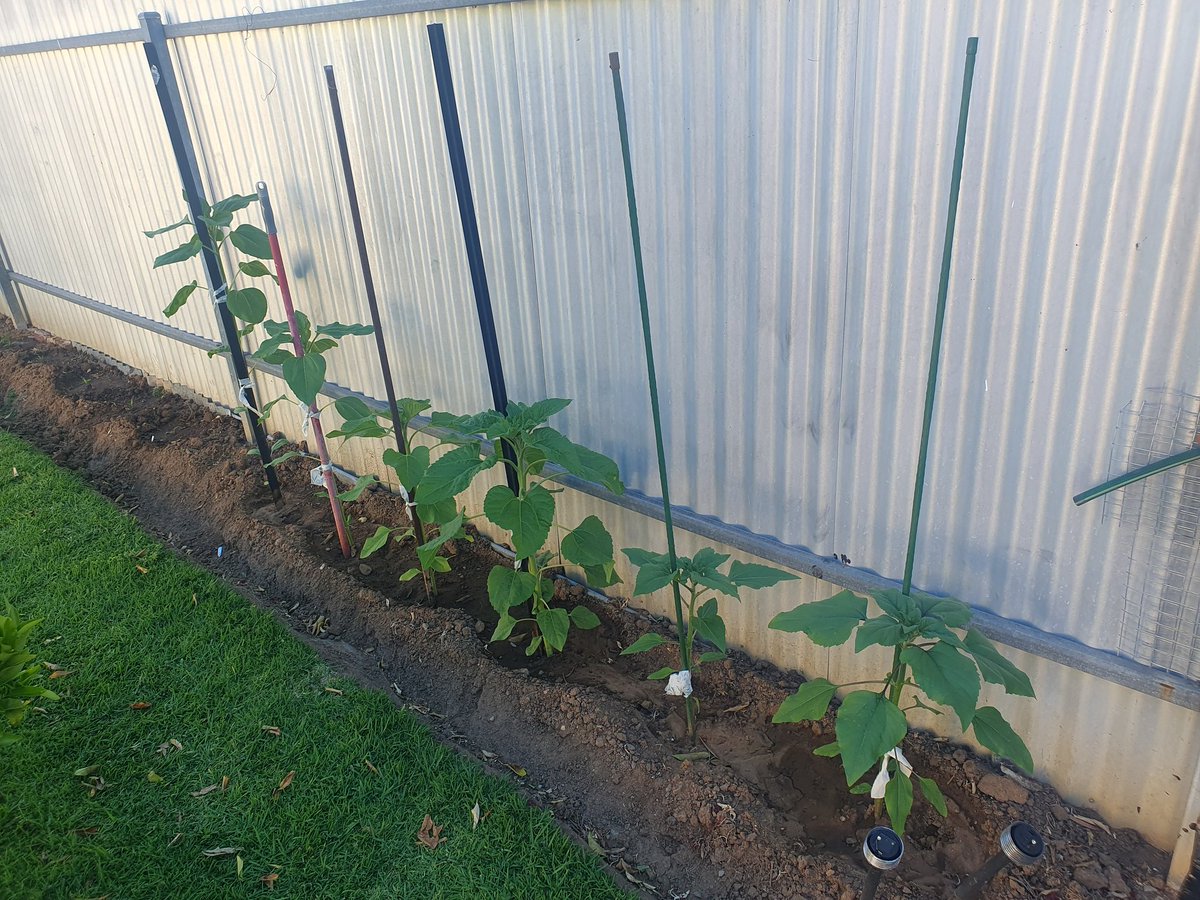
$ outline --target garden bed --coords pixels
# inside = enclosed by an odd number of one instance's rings
[[[531,802],[551,810],[564,828],[607,852],[616,871],[663,897],[854,897],[862,884],[860,841],[872,822],[868,801],[848,795],[839,762],[812,756],[829,724],[775,726],[769,722],[779,703],[802,679],[739,654],[700,673],[704,703],[696,744],[687,742],[678,709],[645,674],[670,659],[618,656],[641,632],[666,625],[620,604],[587,602],[603,623],[594,632],[573,631],[565,654],[530,661],[519,648],[484,643],[496,622],[483,584],[497,557],[483,541],[457,543],[454,564],[434,603],[396,577],[411,565],[410,550],[396,545],[364,562],[342,560],[328,523],[328,507],[309,485],[306,465],[281,465],[284,499],[273,505],[256,461],[246,455],[239,422],[145,383],[60,342],[10,331],[0,328],[0,425],[45,450],[59,463],[78,471],[177,551],[219,575],[298,633],[316,634],[318,648],[337,669],[367,684],[392,684],[393,699],[422,714],[440,737],[515,779]],[[1048,858],[1040,869],[1002,874],[984,897],[1160,897],[1167,857],[1128,831],[1110,833],[1094,813],[1071,808],[1049,787],[1004,774],[999,767],[954,744],[914,734],[906,746],[915,766],[941,783],[951,807],[947,820],[918,803],[909,821],[902,877],[888,876],[880,895],[939,897],[992,853],[1001,831],[1016,818],[1031,822],[1049,841]],[[357,545],[381,522],[401,522],[399,500],[378,490],[349,505]],[[708,760],[678,761],[673,754],[708,750]]]

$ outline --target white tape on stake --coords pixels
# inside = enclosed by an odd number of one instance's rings
[[[670,675],[665,689],[666,694],[673,696],[681,696],[685,698],[690,697],[693,692],[691,674],[689,670],[684,670]]]
[[[913,767],[906,758],[902,750],[898,746],[884,755],[879,773],[873,783],[870,794],[872,799],[884,799],[887,786],[891,779],[888,769],[888,759],[895,759],[899,768],[906,776],[911,777],[913,773]]]
[[[238,381],[239,390],[238,395],[239,403],[244,407],[248,409],[261,419],[263,415],[249,401],[247,393],[253,386],[249,377]]]

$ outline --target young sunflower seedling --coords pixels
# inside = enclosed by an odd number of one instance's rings
[[[527,656],[542,651],[548,655],[564,649],[571,627],[590,629],[599,626],[599,618],[582,604],[568,611],[551,605],[555,591],[551,575],[566,562],[581,567],[592,588],[617,584],[612,537],[598,518],[591,515],[561,537],[557,551],[545,547],[555,523],[557,483],[566,473],[599,484],[620,495],[624,490],[615,461],[573,442],[546,424],[551,416],[567,407],[571,401],[551,398],[530,404],[510,403],[507,416],[493,410],[465,417],[435,412],[431,423],[461,435],[461,445],[430,464],[421,481],[419,496],[424,504],[445,503],[465,490],[477,475],[499,464],[510,466],[516,476],[516,492],[506,484],[493,486],[484,498],[484,517],[509,535],[517,565],[496,565],[488,577],[489,600],[500,618],[491,641],[506,640],[520,627],[528,626]],[[491,441],[491,448],[485,455],[479,435]],[[528,615],[513,615],[514,610],[528,604]],[[563,472],[547,472],[548,465],[559,466]],[[506,444],[512,457],[504,455]]]
[[[686,599],[686,633],[680,637],[684,645],[653,632],[643,635],[620,654],[631,655],[650,651],[664,645],[680,647],[680,659],[692,661],[689,670],[677,672],[674,666],[663,667],[648,676],[650,680],[668,679],[668,693],[679,696],[695,711],[699,704],[693,693],[692,678],[703,663],[722,660],[727,654],[726,625],[719,612],[719,594],[740,600],[740,589],[761,589],[799,577],[764,565],[733,561],[725,573],[719,570],[731,557],[704,547],[692,557],[677,557],[677,568],[672,569],[668,555],[637,548],[627,548],[622,551],[638,570],[633,597],[650,594],[674,583],[678,584]],[[694,646],[697,635],[718,648],[695,656]]]
[[[855,637],[855,653],[876,645],[892,648],[892,664],[882,679],[839,686],[821,677],[806,682],[782,703],[773,720],[778,724],[822,719],[839,687],[861,687],[846,694],[836,714],[836,741],[815,750],[816,755],[841,758],[850,793],[872,795],[879,816],[883,803],[895,832],[902,834],[913,803],[915,779],[927,801],[944,817],[947,805],[936,782],[915,772],[901,748],[909,729],[907,714],[917,708],[941,715],[938,705],[952,709],[965,733],[969,727],[982,745],[1032,773],[1033,763],[1028,748],[996,708],[978,705],[982,681],[1000,686],[1010,695],[1035,697],[1029,678],[998,651],[991,641],[970,625],[971,610],[959,600],[885,590],[870,594],[883,614],[868,618],[868,601],[847,589],[824,601],[805,604],[775,617],[768,627],[785,632],[802,632],[820,647],[836,647]],[[858,780],[878,765],[878,773],[871,783]]]

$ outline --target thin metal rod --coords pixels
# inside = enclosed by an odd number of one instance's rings
[[[266,182],[259,181],[256,186],[279,286],[296,358],[304,358],[305,350],[291,294],[290,287],[277,233],[276,223]],[[320,419],[318,408],[315,402],[308,407],[307,416],[311,425],[320,463],[320,470],[328,497],[342,554],[347,559],[353,557],[353,550],[338,494],[336,482]]]
[[[143,46],[176,161],[194,231],[200,242],[204,273],[217,316],[219,329],[226,346],[237,395],[243,402],[245,427],[257,448],[271,494],[277,501],[281,495],[277,473],[270,467],[271,453],[265,430],[256,411],[258,405],[235,321],[226,304],[227,283],[208,228],[204,226],[201,216],[206,206],[194,150],[183,113],[181,97],[159,15],[155,13],[143,13],[139,15],[148,39]]]
[[[913,573],[927,462],[928,450],[935,397],[951,264],[969,109],[978,38],[970,37],[967,41],[962,91],[952,172],[940,276],[923,416],[921,436],[910,523],[902,590],[907,595],[911,590]]]
[[[443,25],[433,22],[427,28],[449,158],[455,186],[461,224],[493,400],[494,409],[506,415],[509,401],[503,371],[476,214]],[[512,464],[504,466],[507,484],[514,494],[520,494],[515,455],[507,442],[502,442],[502,454]]]
[[[1075,505],[1079,506],[1119,489],[1130,485],[1159,473],[1200,460],[1200,446],[1192,448],[1130,471],[1076,495],[1072,498]]]
[[[652,416],[655,434],[662,502],[669,560],[672,570],[677,570],[678,566],[661,419],[659,396],[653,352],[652,337],[635,189],[618,51],[609,54],[622,155],[635,266]],[[680,645],[681,664],[684,670],[691,670],[689,625],[684,616],[682,600],[678,580],[672,580],[673,595]],[[688,734],[694,732],[694,712],[691,697],[685,700]]]
[[[408,439],[398,409],[395,390],[381,320],[376,290],[373,278],[342,112],[333,66],[327,64],[324,68],[339,151],[364,284],[364,289],[371,317],[389,411],[398,452],[402,455],[408,455]],[[412,523],[417,544],[425,544],[423,525],[413,505],[407,506]],[[406,499],[411,504],[416,504],[415,489]]]

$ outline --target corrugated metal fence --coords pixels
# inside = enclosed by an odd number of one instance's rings
[[[399,390],[458,412],[487,406],[487,387],[424,25],[446,22],[509,390],[514,398],[575,397],[559,427],[618,460],[628,485],[650,496],[657,490],[606,51],[622,50],[664,402],[671,483],[690,529],[735,550],[824,574],[731,610],[731,632],[742,647],[816,675],[864,665],[766,631],[768,618],[798,599],[901,573],[965,38],[978,33],[980,45],[916,583],[997,614],[986,622],[1036,672],[1037,704],[1000,704],[1026,735],[1044,772],[1064,793],[1169,848],[1197,812],[1198,714],[1197,655],[1173,676],[1117,658],[1133,538],[1097,504],[1075,509],[1069,496],[1107,476],[1122,409],[1160,388],[1199,394],[1200,162],[1200,6],[1186,0],[1079,4],[625,0],[526,0],[444,10],[461,4],[358,2],[240,14],[233,1],[163,4],[203,175],[212,198],[271,183],[299,303],[322,319],[367,320],[321,73],[326,62],[337,68]],[[0,38],[0,236],[12,271],[159,322],[180,270],[150,271],[155,249],[139,232],[180,217],[179,182],[142,54],[134,4],[10,4]],[[34,324],[229,405],[236,402],[223,361],[27,286],[20,296]],[[574,495],[572,513],[600,512],[621,544],[659,545],[660,528],[638,510]],[[368,341],[331,360],[330,381],[379,398],[384,393]],[[216,340],[211,309],[196,299],[172,324]],[[379,472],[378,449],[348,450],[344,465]],[[1080,747],[1105,748],[1095,768],[1079,765]],[[847,555],[852,569],[814,555]]]

